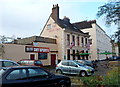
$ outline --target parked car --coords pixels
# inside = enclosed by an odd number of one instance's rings
[[[113,56],[109,58],[109,61],[119,61],[120,59],[120,57],[118,56]]]
[[[11,60],[0,59],[0,70],[8,67],[15,66],[19,66],[19,64]]]
[[[94,69],[93,68],[80,63],[76,61],[70,60],[64,60],[60,62],[56,67],[56,72],[62,74],[74,74],[82,76],[86,76],[91,75],[94,73]]]
[[[38,66],[42,67],[43,65],[43,63],[39,60],[34,60],[24,59],[19,61],[18,60],[18,64],[22,65],[31,66]]]
[[[96,68],[97,67],[95,62],[94,61],[84,60],[76,60],[76,61],[88,66],[93,67],[91,68]]]
[[[120,56],[117,56],[117,57],[116,61],[120,61]]]
[[[2,87],[70,87],[71,83],[70,78],[65,76],[56,75],[52,74],[45,70],[40,67],[34,66],[17,66],[19,67],[13,66],[15,67],[11,67],[4,70],[0,72],[0,85],[2,85]]]

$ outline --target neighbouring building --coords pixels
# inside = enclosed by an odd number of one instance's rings
[[[56,41],[55,39],[48,38],[37,36],[33,36],[31,37],[25,38],[16,40],[14,43],[7,43],[3,44],[4,49],[4,53],[2,55],[2,59],[9,59],[17,62],[18,61],[22,59],[40,60],[42,61],[44,65],[54,65],[56,64],[57,54],[58,53]]]
[[[97,24],[96,20],[91,20],[93,21],[85,21],[73,23],[74,25],[78,27],[81,31],[88,33],[89,33],[90,37],[89,39],[90,39],[92,43],[90,49],[90,51],[92,59],[97,60],[101,60],[106,58],[106,55],[102,55],[98,53],[107,52],[112,52],[112,46],[111,39],[110,38],[102,28]],[[107,55],[109,57],[113,55]]]
[[[119,48],[117,43],[114,43],[113,46],[113,53],[116,53],[115,56],[119,56],[120,55]]]
[[[4,58],[3,57],[4,52],[4,48],[3,44],[0,44],[0,59]]]
[[[85,33],[78,29],[77,27],[70,23],[70,19],[67,17],[66,16],[62,19],[59,18],[59,8],[58,3],[57,5],[53,5],[52,12],[47,21],[41,33],[40,32],[40,36],[45,37],[53,38],[56,39],[58,51],[58,60],[71,60],[82,59],[91,60],[91,59],[90,55],[76,55],[78,52],[78,54],[81,53],[89,53],[90,48],[88,42],[89,41],[88,38],[90,37],[88,33]]]

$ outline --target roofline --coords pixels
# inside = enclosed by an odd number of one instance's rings
[[[47,20],[47,21],[44,26],[41,32],[40,33],[40,37],[42,33],[45,28],[45,27],[47,24],[52,14],[53,13],[51,13]]]

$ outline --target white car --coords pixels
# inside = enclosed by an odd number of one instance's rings
[[[8,67],[15,66],[19,66],[19,64],[15,62],[10,60],[0,59],[0,70],[5,68]]]
[[[92,75],[94,72],[95,71],[92,67],[88,66],[85,65],[73,60],[64,60],[60,62],[56,67],[56,71],[57,73],[66,74],[74,74],[82,76],[85,76]]]

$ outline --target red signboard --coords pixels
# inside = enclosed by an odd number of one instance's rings
[[[25,52],[30,52],[43,53],[49,53],[50,51],[50,49],[46,47],[38,47],[30,46],[26,46],[25,48]]]

